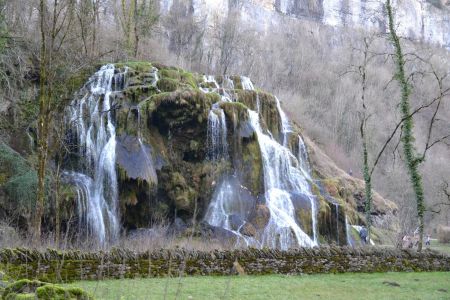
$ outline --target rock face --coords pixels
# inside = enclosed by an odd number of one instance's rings
[[[107,130],[105,137],[115,144],[115,148],[109,148],[107,142],[100,152],[115,158],[117,187],[110,186],[111,181],[84,180],[98,182],[95,187],[75,183],[79,220],[87,220],[89,234],[109,234],[108,226],[119,223],[127,230],[149,227],[153,222],[168,221],[177,224],[192,224],[193,217],[200,228],[193,228],[197,233],[228,238],[242,246],[266,246],[286,249],[301,246],[312,246],[322,243],[348,244],[347,223],[363,223],[360,209],[363,205],[363,182],[345,174],[308,139],[302,135],[298,126],[288,121],[277,98],[267,93],[254,89],[250,79],[239,76],[224,77],[203,76],[172,67],[147,63],[128,63],[105,67],[91,78],[72,103],[79,111],[68,110],[68,114],[81,115],[86,125],[98,115],[110,113],[113,129],[95,125],[89,135],[102,137],[101,130]],[[72,141],[79,154],[67,156],[67,174],[72,180],[97,175],[85,167],[86,139],[77,128],[71,130]],[[87,107],[85,99],[91,95],[92,85],[113,68],[111,87],[105,87],[107,97],[99,96],[97,105]],[[381,220],[386,216],[395,214],[396,206],[375,193],[375,212]],[[97,233],[95,226],[90,226],[89,212],[91,208],[104,213],[109,218],[97,219],[106,230]],[[103,192],[105,204],[99,206],[94,192],[98,191],[117,191],[117,198],[110,192]],[[111,110],[107,112],[95,108],[108,99]],[[99,169],[103,165],[94,163]]]
[[[384,15],[384,1],[349,0],[345,1],[335,0],[255,0],[233,1],[217,0],[219,1],[192,0],[193,13],[202,17],[206,16],[212,24],[215,15],[226,17],[229,11],[238,5],[242,20],[264,31],[273,26],[279,26],[287,19],[296,19],[319,22],[330,26],[369,29],[385,32],[387,28]],[[398,32],[403,36],[450,48],[450,2],[442,0],[407,0],[403,1],[393,1],[397,11]],[[174,2],[167,0],[160,0],[162,13],[168,13]]]

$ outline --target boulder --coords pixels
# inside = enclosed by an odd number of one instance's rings
[[[231,229],[236,231],[244,224],[244,220],[238,215],[234,214],[229,216],[229,223],[231,227]]]
[[[247,222],[241,227],[240,232],[240,233],[246,236],[248,236],[252,237],[256,236],[256,230],[255,226],[248,222]]]
[[[264,229],[268,222],[269,222],[270,216],[270,212],[267,206],[262,204],[258,204],[260,205],[256,205],[255,209],[250,218],[250,223],[253,224],[256,229]]]

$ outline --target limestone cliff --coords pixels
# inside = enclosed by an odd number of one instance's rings
[[[347,0],[343,1],[333,0],[253,0],[233,1],[217,0],[213,1],[199,0],[192,0],[193,11],[200,19],[207,18],[212,26],[216,16],[225,17],[231,9],[238,7],[242,20],[264,31],[270,30],[270,28],[282,26],[283,22],[294,19],[312,21],[331,26],[338,27],[358,28],[365,30],[374,30],[383,32],[387,30],[384,14],[384,1]],[[450,48],[450,2],[443,0],[400,0],[394,2],[397,16],[398,32],[402,35],[412,39]],[[167,13],[175,2],[170,0],[161,0],[160,4],[162,13]]]

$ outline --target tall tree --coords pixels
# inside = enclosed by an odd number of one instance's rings
[[[3,50],[6,45],[6,42],[8,37],[7,32],[7,28],[5,18],[5,0],[0,0],[0,52]]]
[[[65,51],[64,46],[70,35],[75,15],[74,10],[75,0],[39,0],[39,21],[40,43],[39,68],[39,109],[37,129],[38,138],[37,142],[38,146],[38,182],[36,206],[31,230],[35,241],[38,242],[41,235],[41,223],[44,212],[46,193],[46,171],[48,154],[49,136],[51,119],[53,110],[57,105],[65,88],[64,85],[65,79],[68,75],[66,68],[68,62],[64,59]]]
[[[128,54],[132,56],[137,57],[139,49],[139,43],[143,36],[147,37],[151,34],[153,25],[157,22],[158,18],[155,5],[154,0],[121,0],[120,5],[120,13],[116,14],[118,15],[123,35],[123,40],[124,46]]]
[[[413,132],[414,120],[411,114],[410,101],[411,87],[408,81],[405,69],[405,64],[406,62],[399,36],[397,35],[393,9],[391,2],[391,0],[386,0],[386,9],[387,13],[390,39],[395,51],[394,58],[396,69],[395,78],[399,83],[401,90],[401,95],[400,108],[402,119],[404,120],[402,128],[402,141],[404,157],[409,174],[411,183],[415,194],[419,233],[419,238],[418,251],[422,250],[424,231],[424,215],[425,209],[423,183],[422,176],[418,167],[422,159],[422,158],[418,156],[414,146],[414,140],[415,140]]]
[[[36,208],[32,227],[34,240],[38,242],[41,235],[41,221],[44,209],[45,191],[45,173],[47,160],[48,138],[48,116],[49,94],[47,80],[47,36],[45,26],[47,6],[46,5],[45,0],[40,0],[39,8],[40,30],[41,43],[40,48],[39,79],[39,106],[38,129],[38,182]]]

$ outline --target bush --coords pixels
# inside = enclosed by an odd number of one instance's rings
[[[440,243],[450,243],[450,227],[448,226],[442,226],[442,225],[438,227],[438,232],[437,230],[438,235],[438,239]]]

